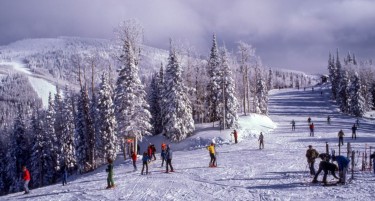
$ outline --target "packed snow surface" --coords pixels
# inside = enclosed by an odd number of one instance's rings
[[[139,157],[137,164],[139,170],[134,172],[129,160],[125,161],[119,156],[115,164],[115,189],[105,190],[106,184],[106,167],[102,167],[95,171],[84,175],[75,175],[70,177],[67,186],[57,184],[33,190],[27,195],[17,193],[2,197],[1,200],[78,200],[251,200],[373,200],[375,193],[375,176],[372,172],[360,172],[361,159],[355,160],[356,165],[354,179],[346,185],[331,186],[325,187],[319,184],[315,185],[310,184],[312,179],[308,172],[305,155],[308,145],[312,145],[320,152],[325,152],[325,145],[326,141],[338,153],[338,142],[337,133],[341,128],[345,133],[344,143],[351,142],[354,150],[361,154],[366,146],[375,146],[375,140],[373,132],[375,128],[373,120],[369,119],[361,119],[356,140],[350,138],[351,134],[350,129],[356,118],[339,113],[337,109],[329,100],[328,89],[323,89],[324,94],[320,95],[320,89],[315,87],[316,92],[290,89],[271,91],[269,103],[270,118],[256,115],[246,116],[241,116],[240,140],[238,144],[234,144],[230,137],[231,130],[220,131],[212,128],[212,124],[197,124],[197,130],[195,135],[182,142],[170,145],[174,151],[172,163],[176,172],[166,174],[161,166],[161,162],[159,154],[157,160],[150,163],[149,168],[151,174],[145,175],[140,175],[141,166]],[[217,142],[218,168],[208,168],[209,158],[208,151],[203,147],[212,141]],[[145,150],[145,146],[150,142],[155,144],[159,152],[162,137],[150,137],[142,142],[141,152]],[[315,137],[309,137],[309,133],[307,121],[308,116],[312,118],[316,128]],[[259,132],[263,132],[265,139],[265,149],[260,150],[258,144]],[[290,123],[294,119],[296,123],[296,130],[292,132]],[[329,114],[331,118],[331,124],[327,124],[326,119]],[[334,178],[329,174],[328,181]],[[316,163],[316,169],[320,161],[319,159]],[[345,155],[347,151],[340,150]],[[323,179],[321,174],[318,180]]]

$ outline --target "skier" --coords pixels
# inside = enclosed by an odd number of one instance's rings
[[[174,172],[174,171],[173,167],[171,163],[172,159],[172,155],[173,155],[171,148],[170,150],[170,145],[167,145],[166,154],[166,173],[170,172],[168,171],[168,167],[170,167],[171,170],[169,171],[173,172]]]
[[[314,125],[312,122],[309,126],[310,132],[310,137],[314,137]]]
[[[339,183],[345,184],[346,182],[346,174],[348,166],[348,165],[350,161],[347,157],[339,155],[340,156],[333,156],[332,159],[333,161],[337,161],[339,169],[339,174],[340,180],[339,178]]]
[[[27,166],[24,166],[22,167],[23,173],[24,189],[25,190],[24,194],[29,194],[30,192],[28,186],[29,183],[31,178],[30,175],[30,174],[27,168],[25,167]]]
[[[262,148],[264,149],[264,137],[262,133],[262,131],[259,136],[259,140],[258,138],[259,144],[259,149],[263,149]]]
[[[344,132],[342,130],[342,128],[338,133],[339,141],[339,145],[340,147],[340,142],[342,146],[344,144],[343,140]]]
[[[140,146],[141,145],[137,144],[137,154],[140,155]]]
[[[62,184],[63,186],[67,184],[68,171],[66,166],[65,165],[62,169]]]
[[[375,152],[372,152],[374,153],[370,155],[370,160],[373,159],[373,170],[375,175]]]
[[[235,130],[230,134],[234,136],[235,143],[238,143],[237,139],[238,135],[237,131]]]
[[[315,176],[315,168],[314,166],[315,160],[319,155],[319,154],[316,150],[312,148],[312,145],[307,146],[310,148],[306,151],[306,156],[310,171],[310,174],[314,176]]]
[[[166,145],[163,141],[161,145],[161,150],[166,150]]]
[[[134,171],[137,171],[136,161],[137,159],[137,154],[136,153],[132,151],[131,153],[132,161],[134,169]]]
[[[291,123],[292,125],[292,131],[296,130],[295,129],[295,123],[294,118]]]
[[[327,123],[330,124],[330,121],[331,119],[329,115],[327,117]]]
[[[311,118],[309,116],[307,120],[310,125],[311,122]]]
[[[210,146],[207,147],[208,151],[209,151],[210,159],[209,167],[216,167],[216,160],[215,151],[215,147],[214,143],[211,143]]]
[[[163,167],[164,163],[165,160],[166,162],[166,149],[163,149],[162,147],[161,152],[161,156],[162,162],[161,167]]]
[[[155,161],[156,159],[156,155],[155,157],[156,149],[154,145],[153,143],[151,146],[152,155],[154,159]]]
[[[152,157],[152,149],[151,145],[153,144],[149,143],[149,145],[147,149],[147,153],[149,158],[150,161]]]
[[[107,173],[108,171],[107,181],[107,185],[106,189],[114,188],[115,186],[113,178],[113,160],[110,158],[108,158],[107,161],[108,161],[108,165],[106,171]]]
[[[150,159],[148,154],[149,153],[145,152],[143,154],[142,160],[143,164],[142,168],[141,175],[143,175],[144,169],[146,166],[146,174],[148,174],[148,163]]]
[[[353,124],[352,129],[352,140],[354,136],[354,139],[356,139],[356,132],[357,128],[356,124]]]
[[[327,184],[327,176],[329,171],[330,171],[333,177],[337,179],[340,179],[336,176],[335,171],[339,170],[338,169],[338,167],[334,164],[327,161],[325,160],[327,159],[322,159],[322,160],[319,165],[319,168],[313,179],[312,183],[317,183],[318,181],[317,179],[322,170],[323,172],[324,170],[324,174],[322,182],[325,184]]]
[[[357,127],[359,127],[359,119],[358,117],[356,121]]]
[[[312,91],[314,91],[314,87],[312,87]]]

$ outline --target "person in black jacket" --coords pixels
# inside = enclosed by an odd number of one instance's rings
[[[334,164],[329,162],[329,155],[327,154],[320,154],[319,156],[322,160],[319,165],[319,168],[317,172],[314,177],[313,181],[311,182],[316,183],[319,181],[317,179],[322,170],[323,172],[324,170],[324,174],[322,182],[325,184],[327,183],[327,176],[329,171],[330,171],[334,178],[339,179],[335,174],[335,171],[338,171],[338,167]]]

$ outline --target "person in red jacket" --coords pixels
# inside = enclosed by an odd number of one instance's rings
[[[27,166],[23,166],[22,168],[23,172],[23,176],[24,184],[25,193],[23,194],[29,194],[29,190],[28,185],[30,181],[30,174],[27,168],[25,167]]]
[[[238,143],[237,136],[238,138],[238,134],[236,130],[235,129],[232,133],[234,137],[235,143]]]
[[[136,161],[137,159],[137,154],[134,152],[133,151],[131,155],[134,169],[134,171],[137,171]]]

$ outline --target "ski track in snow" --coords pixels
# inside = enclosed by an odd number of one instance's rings
[[[349,185],[324,187],[320,185],[312,185],[308,171],[305,153],[309,144],[313,145],[319,152],[325,152],[325,141],[337,152],[337,132],[342,128],[346,135],[344,142],[352,142],[354,149],[363,151],[366,142],[374,147],[375,143],[373,132],[375,128],[373,120],[365,119],[361,120],[357,140],[352,140],[348,137],[351,133],[350,129],[356,118],[339,113],[336,107],[329,101],[328,90],[324,88],[324,95],[320,96],[320,92],[317,88],[315,92],[290,89],[271,91],[269,103],[270,118],[279,126],[274,130],[265,134],[265,150],[259,150],[257,136],[250,135],[237,144],[224,145],[217,147],[218,168],[208,168],[209,156],[207,150],[203,148],[190,151],[175,151],[173,155],[173,166],[176,172],[165,174],[165,165],[162,169],[159,152],[156,161],[152,161],[149,165],[150,175],[139,175],[142,167],[140,157],[137,163],[138,171],[134,172],[130,161],[125,162],[119,157],[115,164],[115,189],[105,190],[106,184],[106,176],[105,167],[100,168],[94,172],[74,178],[69,178],[70,182],[64,187],[58,184],[32,190],[30,194],[25,196],[18,193],[0,197],[1,200],[14,200],[18,199],[31,200],[170,200],[258,200],[266,201],[271,200],[373,200],[375,179],[373,173],[359,171],[360,161],[356,169],[355,178]],[[307,119],[310,115],[315,125],[315,137],[309,137]],[[293,118],[296,122],[296,130],[291,132],[291,123]],[[252,128],[242,126],[242,130],[251,133]],[[326,123],[327,115],[331,116],[331,126]],[[320,159],[316,163],[317,170]],[[323,172],[318,179],[322,179]],[[333,179],[330,174],[328,180]]]
[[[30,70],[26,68],[24,64],[18,61],[7,62],[1,61],[0,62],[0,70],[5,67],[7,67],[5,69],[7,73],[14,71],[25,74],[28,78],[31,85],[38,95],[42,100],[43,105],[46,109],[48,106],[48,100],[50,91],[52,95],[56,94],[56,86],[52,84],[48,81],[35,75],[29,71]]]

